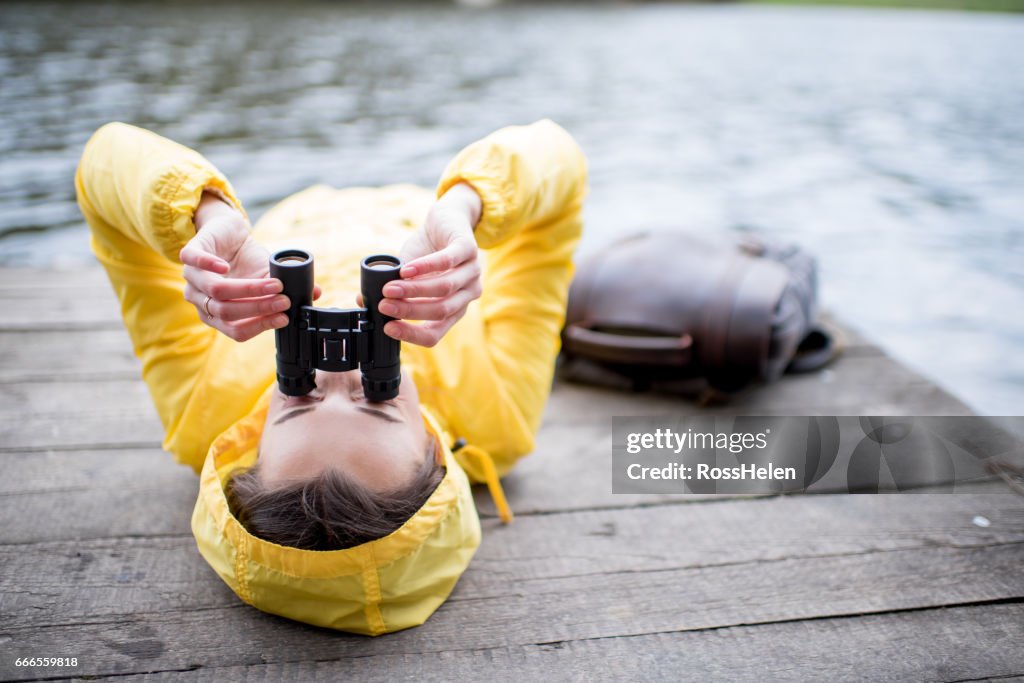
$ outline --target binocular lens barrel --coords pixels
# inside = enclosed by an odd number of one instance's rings
[[[400,278],[401,260],[391,255],[372,255],[361,261],[361,288],[365,309],[313,309],[314,268],[312,255],[304,251],[289,248],[271,256],[269,275],[282,281],[284,294],[290,299],[289,325],[275,330],[277,377],[280,390],[289,397],[306,395],[315,388],[315,371],[319,366],[331,372],[354,367],[332,356],[313,352],[314,360],[310,360],[309,347],[305,351],[307,369],[302,366],[302,344],[318,343],[351,345],[352,360],[358,360],[364,393],[369,401],[386,401],[398,395],[401,380],[400,359],[400,342],[386,335],[383,326],[394,318],[380,314],[378,307],[383,297],[382,289],[387,283]],[[303,330],[303,315],[308,316],[311,329]],[[352,327],[355,323],[349,316],[358,314],[358,330]],[[341,325],[335,329],[329,325]]]
[[[387,283],[400,278],[401,260],[391,255],[373,255],[364,259],[361,264],[361,290],[372,332],[370,337],[371,351],[370,356],[372,362],[361,364],[363,392],[369,401],[382,401],[391,399],[398,395],[401,378],[400,363],[400,342],[384,333],[383,326],[394,318],[379,313],[378,307],[383,297],[382,290]]]
[[[282,393],[291,396],[300,396],[308,394],[315,386],[315,370],[303,370],[299,363],[299,342],[301,311],[303,306],[311,306],[314,283],[314,270],[313,257],[308,253],[294,248],[275,253],[271,259],[269,276],[283,281],[283,294],[290,299],[290,307],[287,312],[289,323],[286,327],[275,329],[277,371],[278,383]]]

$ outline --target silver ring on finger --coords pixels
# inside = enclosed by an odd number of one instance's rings
[[[212,299],[212,296],[208,295],[203,305],[203,310],[204,308],[205,313],[210,320],[212,320],[216,317],[210,312],[209,305]]]

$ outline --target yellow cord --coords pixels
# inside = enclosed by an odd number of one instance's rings
[[[451,448],[452,453],[461,452],[475,459],[483,470],[485,480],[490,494],[498,511],[501,521],[505,524],[511,523],[514,517],[501,486],[493,460],[488,452],[481,448],[466,444],[465,440],[460,438]],[[436,418],[426,406],[421,404],[421,412],[430,431],[439,439],[447,441],[450,436],[441,427]]]
[[[458,449],[458,452],[471,456],[479,463],[484,472],[486,484],[503,523],[508,524],[513,520],[513,514],[508,504],[492,459],[488,452],[478,447],[467,444]]]

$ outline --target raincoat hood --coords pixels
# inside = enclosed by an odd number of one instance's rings
[[[251,535],[230,512],[223,486],[234,469],[253,465],[270,398],[267,393],[256,410],[216,438],[202,469],[199,495],[192,515],[192,528],[200,553],[228,586],[245,602],[269,613],[328,628],[375,636],[421,624],[444,602],[475,553],[481,538],[480,526],[467,475],[455,461],[446,435],[426,405],[419,406],[428,430],[437,438],[438,454],[446,466],[445,476],[420,510],[401,527],[385,537],[344,550],[312,551],[278,545]]]

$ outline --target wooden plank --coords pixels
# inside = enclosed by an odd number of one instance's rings
[[[0,453],[33,451],[43,452],[55,449],[71,450],[107,448],[140,448],[157,447],[162,443],[163,431],[158,419],[153,413],[153,408],[147,404],[140,403],[134,407],[119,411],[100,409],[96,412],[78,413],[72,416],[38,415],[29,414],[16,419],[9,417],[0,423]]]
[[[6,383],[0,395],[0,452],[43,451],[53,449],[116,448],[160,446],[164,434],[146,385],[139,379],[98,379],[87,382],[23,381]]]
[[[589,421],[598,416],[667,414],[734,415],[966,415],[973,414],[966,405],[921,376],[885,356],[840,358],[834,364],[817,372],[798,375],[787,375],[771,385],[753,386],[722,403],[701,405],[687,397],[650,392],[633,392],[569,382],[558,382],[550,400],[558,409],[554,414],[564,422]]]
[[[518,601],[525,594],[541,596],[550,592],[549,580],[561,586],[563,581],[605,578],[630,588],[629,577],[645,575],[662,587],[661,573],[748,566],[756,569],[773,563],[827,560],[862,562],[850,558],[872,556],[871,562],[884,564],[900,553],[929,555],[933,573],[944,574],[975,552],[1024,559],[1024,500],[1012,495],[930,495],[910,496],[816,496],[734,501],[724,504],[660,506],[520,517],[508,528],[486,519],[483,543],[453,600],[475,600],[511,594]],[[9,628],[27,628],[177,607],[199,610],[223,604],[219,583],[195,549],[188,525],[195,493],[171,507],[145,490],[132,491],[135,504],[123,510],[111,489],[93,492],[94,505],[78,510],[82,517],[104,507],[111,526],[108,537],[50,542],[9,539],[15,526],[45,527],[51,520],[33,522],[18,515],[5,528],[0,558],[5,571],[0,578],[0,612]],[[1007,586],[1024,589],[1024,575],[1015,570],[1009,584],[993,565],[988,575],[999,580],[989,588],[1001,595]],[[137,518],[139,537],[115,537],[127,518]],[[950,580],[937,577],[931,587],[921,573],[922,593],[946,599],[936,587]],[[835,585],[850,579],[846,572],[829,575]],[[972,520],[979,514],[989,520],[989,527],[976,526]],[[904,566],[900,560],[887,571]]]
[[[0,268],[0,296],[15,297],[46,290],[103,289],[110,291],[110,285],[104,270],[98,265],[92,267],[61,269],[18,268],[10,267]]]
[[[239,657],[255,663],[213,668],[195,657],[187,658],[192,669],[152,672],[143,680],[184,682],[346,680],[388,683],[398,680],[437,681],[532,681],[630,681],[728,680],[741,682],[826,680],[831,681],[898,680],[960,681],[985,679],[1015,680],[1024,674],[1024,604],[1003,604],[918,611],[695,631],[468,649],[457,647],[444,652],[425,651],[350,657],[327,656],[326,660],[264,663],[254,660],[273,658],[278,647],[270,643],[243,649]],[[157,641],[141,647],[148,635],[136,625],[137,640],[122,640],[141,654],[124,669],[131,671],[154,671],[143,663],[143,655],[157,650]],[[95,661],[77,668],[82,675],[97,669]],[[45,674],[63,673],[51,668]]]
[[[64,382],[137,379],[141,377],[141,364],[135,356],[127,333],[122,329],[84,330],[45,334],[34,332],[0,332],[0,358],[5,359],[0,369],[0,383],[50,381],[59,380]]]
[[[22,415],[29,414],[53,417],[62,416],[67,417],[82,414],[95,414],[99,408],[105,412],[120,413],[127,411],[139,412],[141,402],[152,416],[156,416],[147,387],[139,378],[126,379],[99,379],[87,382],[31,381],[7,383],[0,395],[0,416]]]
[[[724,499],[724,495],[650,494],[635,495],[612,493],[612,475],[610,426],[577,425],[547,425],[539,431],[536,451],[520,461],[512,471],[502,479],[502,486],[514,514],[548,514],[556,511],[658,504],[683,499],[694,501]],[[816,493],[847,491],[845,474],[851,451],[844,448],[827,479],[817,484]],[[979,462],[972,459],[961,458],[956,460],[954,477],[958,493],[966,483],[990,478]],[[480,495],[477,508],[486,516],[496,516],[496,510],[489,495]],[[851,436],[844,431],[844,440]]]
[[[185,473],[184,481],[197,485],[198,479],[190,469],[173,461],[173,457],[158,447],[146,449],[23,452],[3,454],[2,460],[5,476],[0,479],[0,496],[18,495],[24,497],[82,491],[97,494],[126,486],[137,485],[147,478],[152,480],[153,486],[171,487],[179,476]]]
[[[5,303],[5,315],[0,321],[0,331],[26,331],[42,333],[65,331],[98,330],[112,330],[123,329],[122,319],[116,308],[104,301],[103,305],[95,309],[89,308],[87,304],[69,299],[37,301],[18,299]]]
[[[146,580],[146,569],[161,565],[120,565],[117,576],[102,575],[108,587],[97,586],[99,572],[79,558],[70,561],[63,576],[49,578],[65,583],[93,581],[80,587],[77,598],[60,604],[65,611],[85,612],[84,616],[49,618],[16,604],[19,594],[5,596],[5,616],[12,605],[19,608],[21,620],[4,627],[7,652],[75,653],[89,663],[92,675],[259,663],[305,661],[435,651],[479,649],[697,630],[973,604],[1015,602],[1024,597],[1024,578],[1019,571],[1024,545],[965,548],[946,547],[643,572],[601,572],[545,578],[517,577],[506,571],[482,585],[474,579],[485,574],[478,566],[465,575],[453,594],[424,627],[377,639],[348,636],[267,616],[241,603],[226,587],[202,589],[183,572],[178,580],[132,590],[132,583]],[[212,597],[220,589],[222,605],[203,608],[191,604],[195,597]],[[0,674],[6,679],[19,672],[4,661]],[[160,604],[149,612],[138,608],[141,600]],[[118,613],[115,600],[125,600]]]
[[[119,305],[105,274],[101,269],[62,271],[37,271],[0,268],[0,302],[3,306],[3,313],[0,317],[0,330],[33,330],[38,331],[80,329],[123,329]]]
[[[5,454],[2,461],[13,475],[5,478],[0,493],[0,506],[8,523],[0,533],[0,543],[18,544],[62,540],[80,540],[123,536],[186,535],[190,533],[189,520],[198,489],[198,479],[191,469],[174,462],[171,456],[157,448],[105,451],[72,451]]]

